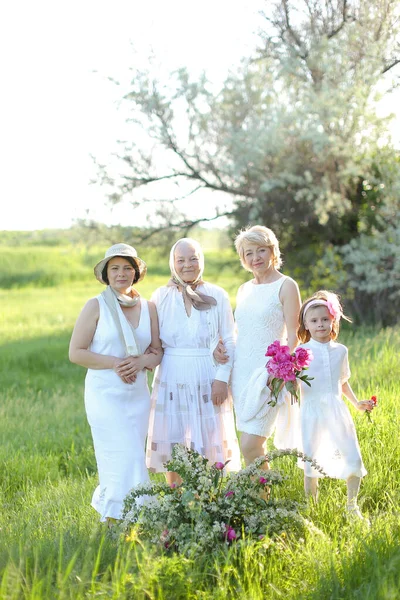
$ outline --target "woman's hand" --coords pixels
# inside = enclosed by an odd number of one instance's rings
[[[126,383],[133,383],[136,379],[137,375],[144,367],[144,362],[143,355],[135,357],[133,356],[128,356],[120,361],[114,366],[114,370],[121,379]]]
[[[272,375],[269,375],[267,380],[267,384],[266,387],[272,391],[273,391],[271,383],[274,378]],[[285,383],[282,379],[282,383],[280,385],[278,394],[279,393],[280,393],[284,387],[285,385]]]
[[[221,405],[227,399],[228,395],[228,384],[224,382],[218,380],[214,380],[212,387],[212,401],[215,406]]]
[[[135,383],[136,379],[136,375],[128,377],[120,376],[121,380],[125,383],[130,384]]]
[[[161,360],[163,353],[162,347],[155,348],[150,345],[149,345],[146,350],[145,349],[144,355],[148,355],[146,356],[152,355],[157,357],[157,363],[161,362]],[[145,369],[149,371],[153,371],[154,366],[150,366],[146,365]],[[160,358],[160,361],[158,361],[158,358]]]
[[[219,340],[219,341],[213,353],[213,356],[215,360],[218,364],[226,364],[229,360],[229,356],[227,353],[226,349],[222,340]]]
[[[160,351],[160,348],[153,348],[150,344],[150,347],[149,345],[144,353],[145,354],[153,354],[157,355]]]
[[[125,376],[120,374],[118,370],[119,367],[121,363],[121,361],[117,361],[113,368],[113,369],[120,378],[124,383],[129,384],[134,383],[136,380],[136,375],[127,375]]]

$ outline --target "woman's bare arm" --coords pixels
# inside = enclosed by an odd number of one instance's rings
[[[103,355],[90,351],[89,348],[95,333],[99,316],[99,304],[97,298],[91,298],[83,308],[77,320],[71,337],[69,349],[69,357],[70,361],[81,366],[92,369],[113,369],[121,359],[115,356]]]
[[[137,373],[143,369],[151,370],[160,364],[163,354],[159,333],[158,317],[155,305],[151,302],[148,302],[151,325],[151,344],[144,354],[136,357],[130,356],[123,359],[119,362],[116,372],[123,377],[136,377]]]
[[[301,305],[301,301],[299,289],[297,283],[289,277],[282,285],[280,297],[282,302],[284,319],[286,324],[288,338],[287,342],[291,352],[297,347],[299,341],[297,337],[298,322]]]

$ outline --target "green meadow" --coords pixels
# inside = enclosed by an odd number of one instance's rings
[[[130,599],[139,600],[222,599],[390,600],[400,599],[400,469],[399,418],[400,328],[381,329],[346,327],[339,339],[349,347],[353,387],[360,399],[378,395],[379,405],[370,424],[365,415],[352,410],[368,475],[363,480],[360,495],[361,511],[370,518],[370,528],[348,522],[345,517],[345,482],[322,480],[318,505],[304,508],[304,514],[313,525],[303,540],[283,535],[274,542],[265,539],[256,543],[239,542],[196,560],[162,552],[138,540],[129,542],[109,535],[90,506],[91,495],[97,483],[96,465],[83,403],[84,369],[68,362],[68,345],[74,322],[85,301],[103,290],[92,275],[92,266],[103,256],[104,250],[78,247],[1,247],[0,300],[1,335],[0,348],[0,600],[38,599]],[[226,288],[234,305],[235,290],[246,277],[232,251],[213,251],[206,255],[206,278]],[[147,252],[148,274],[138,288],[145,297],[168,279],[168,256]],[[278,464],[288,478],[278,493],[299,501],[303,499],[302,474],[291,457]]]

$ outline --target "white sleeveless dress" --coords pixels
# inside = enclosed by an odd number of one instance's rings
[[[120,520],[124,499],[133,486],[150,480],[145,462],[145,442],[147,433],[150,407],[150,397],[146,371],[139,371],[135,384],[125,384],[112,369],[88,369],[85,382],[85,407],[92,434],[99,477],[99,485],[95,491],[92,500],[92,505],[100,514],[102,522],[108,517]],[[113,319],[103,298],[100,294],[97,298],[99,303],[100,315],[90,350],[97,353],[124,358],[125,352]],[[149,310],[147,301],[141,299],[141,311],[139,325],[134,331],[143,352],[151,343],[151,331]],[[123,311],[118,307],[124,318]]]
[[[283,276],[274,282],[266,284],[256,284],[252,281],[248,281],[239,288],[235,316],[237,331],[237,337],[234,364],[232,374],[232,390],[238,431],[244,432],[268,438],[275,430],[274,443],[277,448],[296,448],[299,444],[300,433],[298,404],[291,404],[290,396],[285,390],[280,393],[277,405],[273,407],[267,403],[271,399],[270,391],[266,386],[268,375],[265,367],[269,359],[265,354],[268,346],[277,339],[283,344],[287,344],[287,334],[282,305],[279,295],[282,285],[287,278]]]

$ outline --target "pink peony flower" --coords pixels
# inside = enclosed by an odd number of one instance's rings
[[[225,495],[225,497],[230,497],[234,495],[234,492],[232,491],[228,491]]]
[[[163,536],[161,537],[167,537],[169,535],[169,531],[170,530],[167,529],[163,530],[163,531],[161,535]]]
[[[172,484],[171,482],[170,488],[173,489],[177,487],[177,485],[174,481]]]
[[[217,470],[223,470],[225,465],[223,464],[225,463],[220,462],[216,462],[214,465]]]
[[[284,379],[282,380],[286,382],[289,381],[294,381],[296,378],[294,367],[294,363],[282,363],[284,364],[280,365],[279,372],[279,378]]]
[[[233,527],[229,526],[226,526],[225,536],[228,541],[232,541],[236,539],[237,537],[237,535]]]
[[[278,369],[278,364],[273,360],[271,360],[265,365],[267,370],[270,375],[275,376],[276,373]]]
[[[293,357],[290,353],[288,348],[288,352],[284,349],[289,347],[282,347],[275,355],[273,358],[273,361],[279,363],[285,363],[289,362],[290,363],[294,362],[294,355]]]
[[[304,368],[308,368],[310,364],[313,359],[313,356],[312,351],[304,348],[297,348],[295,351],[295,363],[296,367],[295,368],[300,371],[304,369]]]
[[[259,480],[260,484],[264,485],[268,483],[268,479],[265,478],[261,476],[260,475]]]
[[[265,356],[269,356],[271,357],[275,356],[276,352],[278,351],[281,346],[279,341],[277,340],[272,343],[272,344],[268,346]]]
[[[275,378],[281,379],[285,382],[288,381],[292,381],[296,378],[294,370],[295,366],[293,360],[288,360],[280,362],[280,363],[275,361],[276,357],[273,357],[267,364],[267,372]]]

